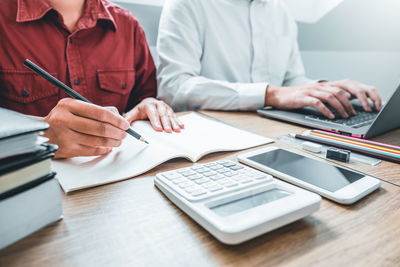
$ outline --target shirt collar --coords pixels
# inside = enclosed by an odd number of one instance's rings
[[[38,20],[42,18],[46,13],[53,9],[49,2],[45,0],[18,0],[18,7],[16,21],[19,22],[25,22]]]
[[[18,7],[16,21],[19,22],[27,22],[34,21],[38,20],[42,18],[50,11],[54,9],[50,3],[46,0],[18,0]],[[87,26],[94,26],[98,20],[103,20],[111,23],[115,30],[117,30],[117,26],[115,21],[103,0],[87,0],[85,10],[82,19],[84,19]]]

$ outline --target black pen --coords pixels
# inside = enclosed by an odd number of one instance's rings
[[[27,58],[24,62],[24,66],[25,66],[37,74],[62,90],[71,97],[88,103],[93,103],[60,81],[38,66],[29,60]],[[142,136],[133,130],[134,129],[129,128],[126,132],[137,139],[148,144],[149,144]]]

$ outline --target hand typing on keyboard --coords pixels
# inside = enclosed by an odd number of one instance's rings
[[[368,97],[372,100],[375,110],[379,111],[381,108],[381,99],[377,90],[375,87],[349,80],[340,80],[342,81],[328,82],[322,82],[308,85],[284,87],[274,86],[269,86],[265,96],[265,106],[271,106],[280,109],[296,109],[308,106],[314,107],[326,117],[333,120],[335,117],[334,113],[326,105],[331,105],[343,119],[357,114],[349,100],[354,95],[361,103],[364,111],[371,112],[372,110],[368,102]]]

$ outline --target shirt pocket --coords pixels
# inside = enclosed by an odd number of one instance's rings
[[[100,89],[106,92],[117,95],[124,96],[128,95],[132,90],[135,83],[135,71],[132,69],[128,69],[124,70],[97,70],[97,77]]]
[[[31,72],[20,71],[12,70],[0,70],[0,95],[6,99],[21,103],[31,103],[52,96],[58,95],[59,91],[57,87],[53,85],[46,80],[39,76]],[[49,73],[55,77],[59,77],[57,73]]]
[[[135,82],[135,71],[132,69],[115,69],[111,70],[97,70],[97,77],[99,88],[100,88],[93,97],[93,102],[99,105],[104,106],[113,106],[117,107],[120,112],[124,112],[127,103],[129,99],[130,94],[134,86]]]

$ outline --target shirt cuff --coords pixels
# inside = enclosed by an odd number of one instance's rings
[[[242,110],[255,110],[261,108],[263,108],[265,103],[265,96],[268,83],[252,83],[248,84],[241,83],[237,84],[237,90],[239,93],[239,109]]]

